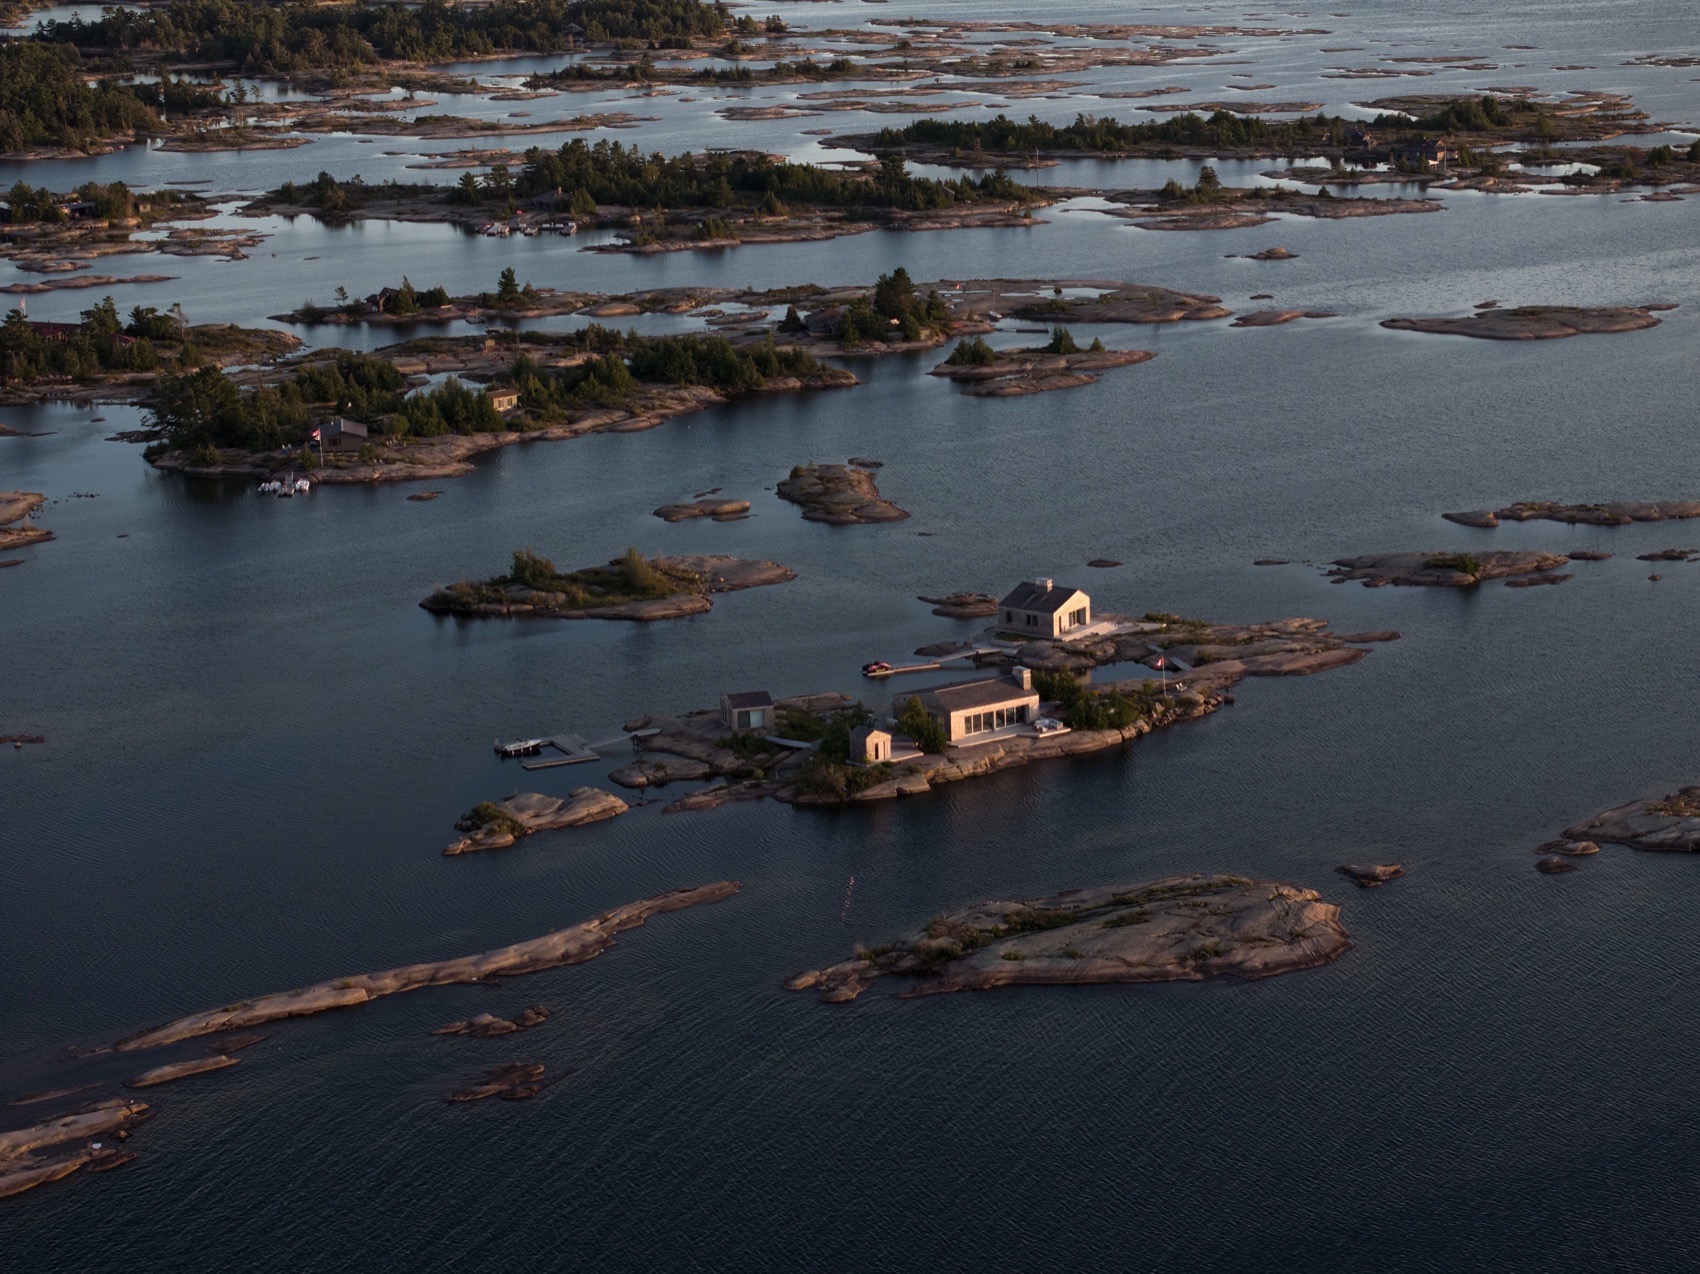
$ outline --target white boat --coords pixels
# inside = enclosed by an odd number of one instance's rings
[[[276,479],[263,482],[259,484],[258,491],[262,494],[276,494],[282,489],[282,483]]]
[[[293,484],[293,489],[296,494],[308,494],[311,489],[311,482],[304,477],[296,480]]]

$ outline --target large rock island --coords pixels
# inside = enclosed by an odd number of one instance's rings
[[[714,555],[696,555],[646,559],[635,548],[606,565],[561,573],[550,560],[523,549],[514,554],[510,573],[477,583],[462,580],[433,592],[419,606],[434,613],[473,617],[530,617],[627,620],[645,622],[704,613],[712,609],[710,595],[790,581],[796,574],[781,564]]]
[[[1381,321],[1381,327],[1397,330],[1455,335],[1497,340],[1531,340],[1563,338],[1576,335],[1635,331],[1659,325],[1660,320],[1650,311],[1668,306],[1626,307],[1527,306],[1508,309],[1491,309],[1465,316],[1397,317]]]
[[[793,467],[788,477],[777,484],[776,493],[780,498],[803,507],[804,519],[836,525],[852,525],[905,520],[909,513],[881,497],[871,474],[859,468],[845,464],[809,465]]]
[[[821,1000],[840,1004],[854,999],[876,980],[889,975],[912,980],[906,997],[1023,984],[1072,984],[1198,981],[1224,974],[1251,979],[1327,964],[1351,947],[1336,904],[1324,902],[1316,892],[1286,884],[1258,882],[1238,876],[1194,874],[1139,884],[1067,890],[1047,898],[987,902],[937,917],[922,928],[876,947],[858,946],[851,960],[794,976],[784,985],[791,990],[819,990]]]
[[[1561,839],[1541,847],[1541,852],[1578,853],[1576,846],[1600,842],[1621,844],[1637,850],[1690,853],[1700,852],[1700,786],[1689,785],[1661,798],[1637,800],[1608,810],[1564,831]]]

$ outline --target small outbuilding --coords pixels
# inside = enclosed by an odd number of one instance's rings
[[[1089,596],[1083,591],[1069,586],[1057,586],[1052,579],[1042,578],[1020,584],[999,602],[999,625],[1003,630],[1029,638],[1060,638],[1091,623],[1091,605]]]
[[[772,726],[773,700],[767,691],[749,691],[721,694],[721,718],[728,729],[741,732],[764,731]]]
[[[849,759],[853,764],[872,765],[891,761],[893,736],[889,731],[876,726],[864,725],[851,730],[849,742]]]
[[[520,395],[517,390],[509,389],[493,389],[488,391],[488,396],[494,409],[500,413],[505,413],[519,407]]]
[[[369,442],[369,430],[365,424],[339,417],[321,426],[315,432],[322,450],[344,452],[352,450],[357,451]]]

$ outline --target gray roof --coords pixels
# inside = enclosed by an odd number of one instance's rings
[[[1053,614],[1062,609],[1080,590],[1071,586],[1053,586],[1047,589],[1032,581],[1024,581],[1000,601],[1000,607],[1024,611]]]
[[[1010,676],[998,676],[928,688],[917,692],[920,696],[933,700],[941,709],[952,712],[974,709],[1036,698],[1036,692],[1024,689]]]
[[[338,418],[321,427],[321,436],[334,433],[339,433],[353,436],[366,437],[369,433],[368,427],[365,423]]]
[[[852,746],[865,744],[868,739],[876,735],[889,739],[891,736],[891,732],[875,725],[863,725],[853,729],[849,736]]]
[[[725,705],[732,709],[749,709],[772,706],[773,702],[770,694],[766,691],[729,692],[722,696]]]

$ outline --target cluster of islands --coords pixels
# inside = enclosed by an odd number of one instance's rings
[[[1314,28],[902,20],[818,32],[690,1],[551,0],[415,10],[361,4],[240,10],[209,32],[195,0],[172,1],[39,28],[0,44],[0,155],[44,160],[154,140],[179,149],[295,148],[333,130],[426,139],[631,129],[651,118],[629,111],[515,113],[501,122],[431,113],[428,96],[487,92],[474,77],[438,68],[516,53],[585,54],[500,96],[519,103],[619,88],[643,97],[787,84],[810,87],[785,106],[723,105],[721,118],[789,118],[861,110],[933,115],[832,142],[866,159],[830,168],[742,150],[660,155],[605,140],[523,150],[473,148],[416,166],[465,169],[451,185],[302,177],[244,203],[243,215],[438,222],[497,236],[616,230],[592,250],[636,255],[749,248],[887,230],[945,233],[1034,224],[1047,205],[1090,194],[1139,231],[1249,231],[1291,216],[1328,221],[1444,212],[1433,190],[1684,198],[1700,192],[1700,141],[1686,148],[1621,141],[1655,126],[1620,94],[1509,89],[1469,97],[1407,94],[1370,101],[1374,120],[1324,115],[1314,101],[1183,100],[1172,85],[1108,95],[1161,102],[1153,122],[943,119],[967,103],[927,102],[949,88],[1007,101],[1077,88],[1069,73],[1221,56],[1232,42],[1327,34]],[[272,322],[404,329],[407,338],[371,353],[316,347],[278,329],[189,323],[181,309],[98,301],[74,323],[40,323],[13,309],[0,333],[0,403],[76,400],[146,404],[145,459],[165,473],[253,481],[301,471],[315,484],[439,481],[470,472],[477,456],[517,443],[639,430],[743,395],[854,390],[859,378],[836,361],[940,350],[929,374],[986,400],[1081,388],[1157,357],[1085,331],[1199,321],[1252,329],[1341,317],[1334,309],[1231,309],[1217,296],[1109,279],[913,279],[900,267],[870,283],[594,293],[534,286],[507,269],[488,290],[461,296],[402,277],[273,317]],[[993,620],[983,634],[920,646],[914,665],[865,667],[877,703],[819,690],[720,689],[717,704],[641,713],[624,723],[636,755],[608,775],[631,799],[589,785],[482,802],[460,818],[446,857],[508,849],[529,835],[606,823],[669,792],[663,814],[766,799],[817,810],[914,797],[1021,765],[1101,752],[1222,710],[1244,678],[1306,676],[1352,666],[1397,631],[1338,633],[1314,617],[1243,623],[1094,611],[1086,591],[1041,578],[996,595],[967,588],[925,600],[942,616]],[[779,983],[842,1004],[884,981],[908,997],[1009,986],[1253,979],[1325,966],[1352,947],[1338,905],[1301,886],[1219,873],[1071,888],[1043,897],[974,902]],[[135,1161],[131,1138],[155,1111],[115,1089],[150,1090],[234,1068],[283,1021],[441,985],[481,985],[587,962],[653,916],[731,899],[742,886],[725,880],[666,892],[498,949],[342,977],[186,1014],[74,1052],[72,1083],[10,1101],[55,1112],[0,1134],[0,1197]],[[170,283],[171,275],[95,273],[116,256],[245,256],[265,235],[197,225],[218,213],[218,196],[94,183],[67,192],[17,183],[4,205],[0,254],[32,279],[3,289],[15,295]],[[595,619],[649,622],[703,615],[720,595],[794,580],[787,565],[720,554],[621,558],[568,570],[526,548],[499,575],[435,588],[420,606],[465,621]],[[1568,565],[1611,554],[1460,550],[1343,556],[1326,567],[1334,582],[1451,588],[1562,583]],[[1562,306],[1481,301],[1469,313],[1377,317],[1389,331],[1518,342],[1650,330],[1671,305]],[[530,1100],[563,1078],[532,1059],[467,1066],[468,1043],[547,1029],[550,1008],[478,1012],[430,1033],[446,1057],[443,1101]],[[1700,851],[1700,786],[1596,814],[1537,848],[1539,870],[1560,875],[1605,845]],[[1287,186],[1225,187],[1212,167],[1157,189],[1032,187],[1009,175],[1073,158],[1267,158]],[[776,467],[774,493],[809,521],[844,528],[896,523],[910,514],[878,489],[879,460]],[[1530,519],[1601,527],[1700,517],[1700,502],[1524,504],[1444,515],[1473,530]],[[22,549],[54,538],[34,521],[44,495],[0,491],[0,550]],[[1327,73],[1354,81],[1423,76],[1435,64],[1497,70],[1485,57],[1387,58]],[[654,509],[664,521],[744,519],[752,502],[716,489]],[[655,337],[602,324],[649,313],[701,323],[701,331]],[[1335,870],[1366,889],[1401,878],[1401,864],[1344,864]],[[1293,252],[1270,245],[1244,255],[1275,275]],[[551,316],[595,320],[566,333],[518,328]],[[252,100],[244,79],[293,86],[281,100]],[[1037,339],[1017,349],[990,343],[1008,321]],[[976,176],[916,177],[908,164],[943,164]],[[1423,186],[1420,197],[1360,193],[1394,183]],[[1700,551],[1669,549],[1643,559],[1692,562]]]

